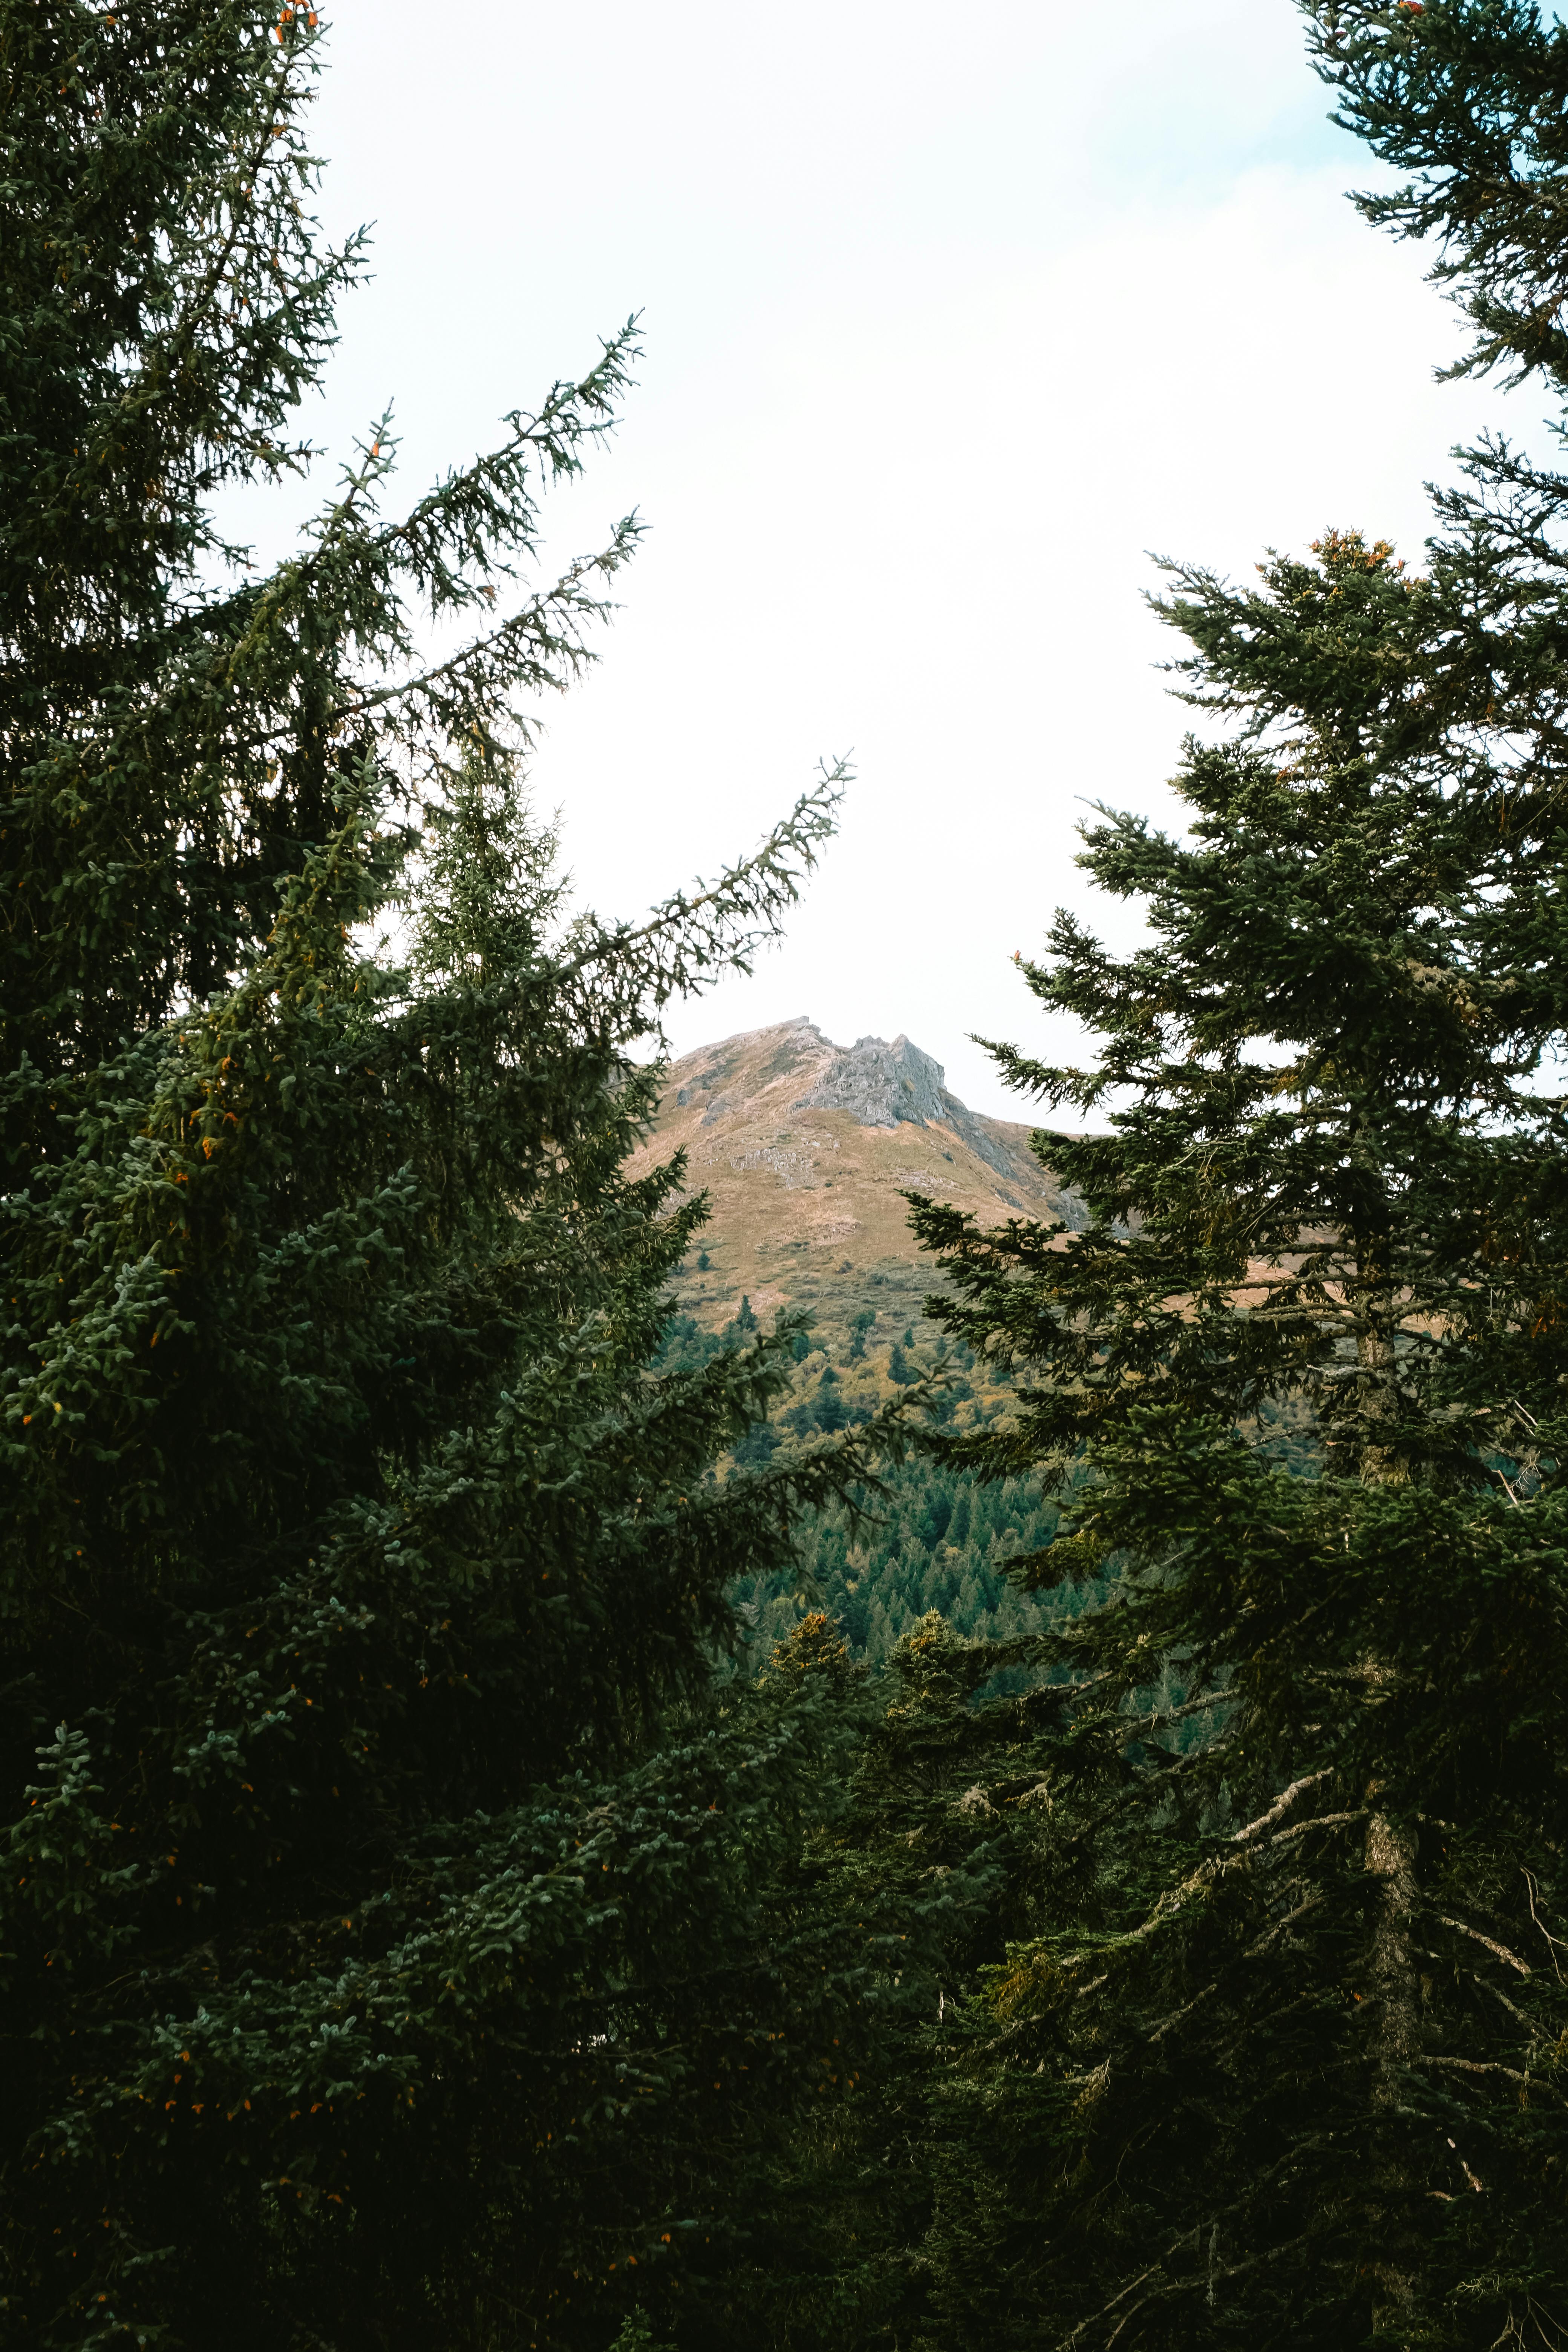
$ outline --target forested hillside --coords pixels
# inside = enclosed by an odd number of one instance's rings
[[[834,1048],[809,1022],[797,1022],[722,1041],[688,1055],[669,1069],[655,1130],[637,1164],[683,1150],[688,1186],[703,1190],[710,1215],[676,1272],[677,1307],[658,1361],[661,1371],[698,1366],[737,1346],[780,1313],[809,1319],[793,1339],[790,1387],[731,1457],[739,1465],[761,1465],[789,1442],[863,1425],[916,1383],[931,1382],[920,1419],[942,1432],[974,1431],[1009,1409],[1012,1380],[929,1319],[929,1299],[946,1284],[909,1228],[906,1190],[938,1184],[988,1213],[1014,1209],[1081,1221],[1081,1208],[1053,1184],[1027,1146],[1027,1129],[977,1118],[945,1089],[940,1066],[904,1038]],[[1030,1473],[988,1486],[925,1454],[882,1465],[879,1492],[860,1495],[861,1513],[807,1517],[797,1534],[797,1571],[738,1580],[733,1589],[760,1656],[811,1607],[826,1608],[858,1657],[880,1664],[895,1641],[932,1609],[962,1634],[1002,1639],[1036,1630],[1065,1603],[1030,1599],[1008,1581],[1003,1563],[1047,1544],[1058,1516],[1040,1480]]]

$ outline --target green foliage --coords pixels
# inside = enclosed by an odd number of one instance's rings
[[[1108,1118],[1100,1134],[1042,1136],[1040,1151],[1090,1206],[1087,1230],[975,1227],[926,1202],[915,1220],[956,1288],[938,1317],[1020,1372],[1019,1410],[1006,1424],[948,1441],[948,1458],[998,1473],[1037,1462],[1076,1480],[1065,1566],[1115,1568],[1102,1602],[1045,1645],[1064,1684],[1034,1927],[974,1995],[962,2057],[940,2087],[931,2308],[944,2347],[1034,2343],[1039,2310],[1140,2347],[1190,2341],[1194,2326],[1272,2341],[1489,2344],[1568,2269],[1555,2173],[1568,2158],[1568,2109],[1553,2071],[1567,2016],[1556,1977],[1568,1762],[1547,1693],[1568,1668],[1564,1506],[1563,1104],[1542,1077],[1568,1025],[1568,1003],[1535,960],[1562,922],[1556,801],[1517,789],[1514,734],[1484,735],[1470,665],[1474,571],[1410,580],[1384,545],[1329,533],[1310,563],[1273,560],[1247,593],[1182,569],[1165,614],[1188,637],[1187,692],[1241,722],[1226,740],[1185,754],[1186,842],[1110,814],[1087,830],[1085,863],[1106,889],[1148,905],[1150,943],[1119,961],[1065,914],[1029,985],[1103,1039],[1092,1068],[1053,1069],[998,1048],[1015,1084]],[[1178,1711],[1208,1736],[1171,1738]]]
[[[805,1513],[796,1529],[794,1568],[764,1577],[738,1576],[733,1596],[752,1619],[753,1654],[763,1656],[811,1611],[824,1609],[844,1633],[856,1658],[880,1666],[899,1640],[934,1610],[961,1635],[1005,1639],[1039,1629],[1047,1618],[1020,1595],[1027,1581],[1026,1562],[1051,1542],[1058,1513],[1033,1475],[978,1487],[972,1472],[924,1456],[883,1464],[874,1489],[858,1489],[847,1507]],[[923,1341],[893,1342],[885,1361],[867,1348],[880,1309],[855,1304],[868,1286],[880,1298],[893,1282],[922,1283],[919,1268],[887,1266],[854,1278],[842,1276],[816,1308],[810,1331],[795,1330],[789,1344],[798,1370],[788,1396],[732,1450],[732,1463],[749,1468],[770,1460],[782,1444],[861,1427],[915,1389],[925,1416],[939,1428],[977,1427],[1003,1410],[1012,1384],[977,1363],[973,1349],[924,1328]],[[677,1314],[667,1327],[659,1365],[701,1364],[742,1342],[742,1318],[706,1332],[690,1314]]]
[[[656,2343],[647,2314],[640,2305],[626,2315],[609,2352],[671,2352],[671,2347]]]
[[[777,2210],[785,2225],[759,2262],[745,2307],[747,2336],[781,2352],[826,2352],[829,2346],[913,2344],[928,2301],[921,2242],[932,2218],[922,2082],[950,2041],[955,1992],[993,1945],[1018,1927],[1027,1805],[1004,1816],[973,1787],[976,1761],[1006,1754],[1021,1790],[1037,1782],[1039,1691],[987,1697],[998,1660],[994,1644],[966,1644],[931,1615],[895,1643],[879,1675],[839,1666],[860,1706],[862,1728],[838,1811],[807,1832],[808,1879],[826,1913],[855,1923],[868,1955],[881,1958],[872,2028],[829,2065],[833,2093],[795,2132],[782,2162]],[[825,1620],[811,1617],[791,1645],[810,1650]],[[1027,1660],[1037,1645],[1025,1639],[1015,1654]]]
[[[1184,752],[1183,839],[1102,811],[1083,859],[1102,887],[1147,909],[1148,944],[1120,959],[1064,915],[1028,983],[1100,1041],[1081,1072],[996,1048],[1016,1084],[1092,1130],[1042,1136],[1040,1158],[1088,1203],[1087,1225],[979,1227],[927,1200],[913,1206],[950,1286],[931,1311],[1017,1400],[936,1424],[935,1453],[955,1486],[903,1521],[884,1577],[955,1523],[960,1477],[1034,1482],[1064,1513],[1011,1567],[1047,1619],[1010,1643],[962,1643],[934,1617],[893,1645],[839,1847],[841,1900],[918,1880],[955,1893],[919,1979],[937,1995],[827,2147],[796,2146],[816,2293],[800,2283],[775,2343],[964,2347],[1267,2346],[1558,2347],[1568,2271],[1564,1852],[1568,1766],[1557,1696],[1568,1669],[1565,1132],[1562,791],[1563,480],[1490,441],[1470,454],[1417,578],[1381,541],[1331,530],[1306,561],[1272,556],[1249,591],[1177,565],[1163,613],[1186,639],[1179,688],[1224,729]],[[1478,331],[1472,360],[1568,384],[1559,309],[1566,34],[1514,0],[1369,5],[1308,8],[1344,119],[1411,179],[1363,208],[1406,234],[1430,234]],[[940,1662],[944,1696],[934,1714],[910,1685],[916,1654]],[[913,1328],[887,1369],[901,1386]],[[888,1481],[913,1495],[923,1461]]]
[[[1035,2352],[1039,2346],[1553,2346],[1568,2273],[1565,1910],[1568,1349],[1562,676],[1564,484],[1497,443],[1470,453],[1419,578],[1354,531],[1266,563],[1254,588],[1172,567],[1180,690],[1222,726],[1184,754],[1184,836],[1101,811],[1084,863],[1150,925],[1124,959],[1063,915],[1028,984],[1100,1040],[1083,1071],[996,1048],[1014,1083],[1084,1129],[1040,1141],[1088,1221],[990,1230],[916,1200],[944,1285],[923,1320],[896,1270],[823,1276],[811,1325],[672,1317],[668,1286],[701,1224],[679,1163],[628,1180],[658,1078],[632,1057],[668,1002],[769,935],[830,823],[833,777],[749,861],[636,929],[571,913],[520,780],[533,695],[576,674],[635,524],[548,583],[532,580],[542,495],[611,427],[635,352],[631,332],[395,522],[378,513],[394,444],[375,427],[297,556],[263,578],[214,533],[213,492],[305,465],[284,434],[362,257],[320,247],[300,114],[315,60],[309,17],[177,0],[153,20],[0,0],[8,189],[0,594],[1,1741],[9,1795],[0,1914],[0,2315],[17,2346],[421,2347]],[[1558,298],[1568,36],[1517,0],[1307,9],[1343,119],[1409,178],[1363,209],[1439,249],[1487,365],[1568,384]],[[899,1414],[925,1411],[922,1451],[899,1460]]]
[[[1336,97],[1336,119],[1403,178],[1397,185],[1354,198],[1363,217],[1404,238],[1437,240],[1430,278],[1450,293],[1474,330],[1470,349],[1447,372],[1454,375],[1498,372],[1512,384],[1538,373],[1557,387],[1568,379],[1568,334],[1541,292],[1560,272],[1563,237],[1556,199],[1568,159],[1562,99],[1568,61],[1563,24],[1553,10],[1545,21],[1536,0],[1435,0],[1425,7],[1369,5],[1369,0],[1303,0],[1314,64]]]
[[[984,1485],[968,1470],[917,1457],[881,1471],[876,1490],[860,1494],[856,1517],[837,1509],[807,1517],[797,1538],[797,1564],[793,1575],[738,1580],[737,1599],[757,1608],[761,1639],[777,1640],[796,1622],[805,1593],[842,1628],[855,1655],[879,1666],[900,1640],[934,1612],[962,1638],[1007,1641],[1035,1631],[1078,1603],[1076,1587],[1051,1593],[1042,1604],[1016,1590],[1017,1563],[1050,1544],[1058,1514],[1035,1477],[1018,1477]]]
[[[1357,533],[1327,532],[1310,562],[1273,557],[1249,592],[1177,566],[1163,614],[1187,638],[1180,687],[1226,731],[1184,756],[1185,839],[1102,812],[1083,859],[1101,886],[1148,908],[1149,944],[1120,960],[1065,915],[1026,977],[1042,1003],[1099,1034],[1097,1061],[1076,1072],[996,1049],[1016,1084],[1102,1131],[1043,1136],[1041,1158],[1089,1203],[1088,1229],[978,1228],[928,1201],[915,1213],[952,1287],[931,1312],[1017,1382],[1018,1408],[942,1443],[951,1470],[1061,1481],[1064,1528],[1014,1573],[1065,1610],[1030,1654],[1028,1774],[971,1705],[973,1797],[1011,1832],[1007,1896],[981,1903],[967,1936],[996,1939],[933,2035],[910,2037],[896,2074],[921,2180],[882,2197],[859,2231],[912,2292],[894,2323],[866,2315],[844,2340],[964,2347],[1219,2345],[1557,2346],[1567,2267],[1563,1864],[1568,1764],[1555,1696],[1567,1668],[1564,1351],[1563,835],[1559,767],[1563,485],[1497,443],[1470,453],[1419,579]],[[1442,235],[1440,265],[1479,331],[1472,360],[1568,383],[1558,312],[1565,35],[1526,6],[1433,0],[1424,8],[1312,7],[1319,55],[1350,122],[1412,180],[1363,208],[1405,233]],[[900,1759],[907,1790],[949,1789],[925,1759]]]
[[[605,2347],[637,2288],[696,2346],[725,2341],[735,2265],[766,2221],[773,2148],[818,2096],[819,2055],[876,2011],[878,1970],[854,1929],[802,1893],[802,1821],[831,1817],[846,1716],[829,1651],[753,1687],[712,1682],[736,1632],[727,1585],[787,1564],[796,1519],[865,1482],[880,1430],[713,1474],[789,1384],[791,1338],[738,1318],[733,1346],[660,1366],[668,1280],[701,1221],[676,1165],[628,1181],[658,1078],[630,1057],[668,1002],[771,933],[831,823],[832,777],[748,861],[635,929],[570,913],[518,778],[531,694],[572,678],[632,525],[552,583],[531,581],[542,496],[610,426],[635,346],[629,334],[394,522],[377,513],[393,446],[376,430],[294,558],[262,578],[213,538],[210,493],[302,461],[278,436],[324,351],[354,257],[319,254],[299,125],[315,46],[306,17],[178,0],[153,18],[6,5],[6,516],[0,573],[0,1135],[4,1140],[0,1733],[11,1865],[0,1901],[0,2294],[6,2340],[29,2347],[399,2345]],[[431,667],[416,614],[443,624],[455,648]]]

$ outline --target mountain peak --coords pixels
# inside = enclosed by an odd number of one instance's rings
[[[860,1126],[893,1129],[905,1123],[921,1127],[938,1124],[950,1126],[978,1156],[1000,1174],[1012,1174],[1013,1154],[946,1088],[944,1067],[901,1034],[889,1044],[878,1036],[863,1036],[849,1049],[831,1048],[836,1058],[793,1108],[840,1108],[848,1111]]]
[[[950,1202],[991,1225],[1014,1215],[1078,1223],[1079,1217],[1032,1151],[1028,1127],[975,1115],[947,1089],[943,1066],[902,1034],[890,1040],[864,1034],[851,1046],[838,1045],[805,1016],[722,1039],[683,1056],[671,1067],[656,1131],[634,1165],[651,1165],[679,1149],[686,1152],[689,1185],[711,1198],[700,1278],[682,1287],[683,1304],[718,1321],[746,1294],[759,1311],[785,1301],[829,1305],[817,1286],[826,1276],[880,1267],[869,1279],[911,1287],[911,1306],[932,1286],[937,1270],[918,1251],[909,1229],[906,1189]]]
[[[906,1121],[922,1126],[943,1116],[947,1097],[943,1067],[901,1034],[890,1044],[878,1036],[861,1036],[851,1049],[829,1048],[835,1057],[810,1089],[792,1108],[846,1108],[863,1125],[891,1128]]]

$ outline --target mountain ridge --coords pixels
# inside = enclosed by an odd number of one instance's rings
[[[921,1294],[939,1286],[937,1269],[921,1254],[909,1229],[905,1190],[925,1192],[994,1224],[1012,1216],[1080,1224],[1081,1206],[1058,1187],[1030,1149],[1031,1128],[972,1112],[947,1088],[942,1066],[902,1034],[890,1041],[868,1034],[842,1047],[804,1015],[697,1047],[671,1066],[654,1132],[631,1164],[635,1174],[681,1150],[686,1153],[688,1190],[707,1192],[712,1206],[700,1253],[708,1264],[684,1270],[679,1286],[679,1305],[706,1326],[722,1322],[744,1296],[759,1314],[785,1305],[810,1304],[820,1314],[847,1275],[900,1276],[896,1287]]]
[[[763,1465],[778,1446],[860,1423],[923,1373],[943,1368],[927,1409],[935,1423],[956,1433],[988,1425],[1009,1410],[1012,1384],[999,1370],[948,1339],[923,1311],[946,1282],[910,1233],[905,1190],[917,1190],[968,1211],[984,1226],[1016,1217],[1082,1225],[1083,1205],[1059,1189],[1030,1148],[1030,1128],[973,1114],[947,1088],[942,1066],[904,1035],[837,1045],[804,1017],[735,1034],[682,1056],[669,1071],[655,1129],[632,1166],[637,1174],[684,1150],[687,1190],[709,1194],[711,1213],[679,1273],[660,1370],[698,1365],[784,1307],[806,1315],[784,1391],[731,1457],[734,1465]],[[752,1654],[760,1660],[809,1606],[825,1607],[858,1655],[874,1665],[932,1608],[963,1634],[1003,1641],[1039,1629],[1077,1599],[1071,1585],[1044,1599],[1009,1585],[1006,1563],[1051,1541],[1058,1511],[1033,1475],[984,1483],[919,1454],[885,1466],[876,1506],[855,1526],[836,1511],[810,1515],[800,1532],[798,1576],[739,1580],[731,1596],[752,1628]]]

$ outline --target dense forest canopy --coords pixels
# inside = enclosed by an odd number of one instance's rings
[[[1101,809],[1084,832],[1088,872],[1149,919],[1130,955],[1058,914],[1024,982],[1093,1040],[1081,1067],[996,1045],[1075,1213],[988,1221],[911,1191],[932,1285],[816,1328],[742,1308],[716,1333],[675,1307],[707,1211],[679,1157],[627,1166],[652,1129],[660,1010],[773,931],[832,826],[834,769],[754,856],[632,925],[573,908],[525,788],[535,705],[582,671],[635,520],[552,580],[537,574],[543,499],[610,431],[631,381],[635,329],[391,520],[392,433],[376,425],[292,558],[263,575],[216,532],[215,494],[307,465],[293,428],[363,257],[321,239],[305,124],[321,29],[309,11],[175,0],[153,20],[56,0],[0,0],[5,369],[0,390],[1,1726],[10,1865],[0,1896],[0,2334],[18,2347],[482,2352],[1185,2352],[1189,2347],[1560,2348],[1568,2336],[1567,1237],[1563,738],[1568,479],[1497,438],[1462,454],[1423,551],[1342,522],[1241,587],[1178,562],[1159,601],[1195,728],[1181,760],[1181,833]],[[1563,424],[1568,31],[1524,0],[1309,0],[1303,22],[1340,122],[1401,177],[1358,201],[1373,225],[1423,239],[1474,331],[1464,367],[1539,384]]]
[[[1053,1716],[1046,1774],[1019,1793],[999,1741],[990,1801],[1040,1807],[1028,1927],[976,1989],[931,2079],[933,2202],[923,2246],[943,2344],[1558,2344],[1565,2270],[1563,1950],[1564,1274],[1562,630],[1565,485],[1496,441],[1467,453],[1418,569],[1360,530],[1327,530],[1305,558],[1269,556],[1249,589],[1176,563],[1159,610],[1185,641],[1174,674],[1206,729],[1185,750],[1181,838],[1107,810],[1086,830],[1084,861],[1102,888],[1148,908],[1149,943],[1120,959],[1065,914],[1025,974],[1044,1005],[1079,1016],[1101,1042],[1091,1066],[1060,1069],[997,1045],[1019,1089],[1087,1124],[1038,1143],[1095,1213],[1085,1233],[979,1228],[928,1200],[914,1218],[960,1293],[940,1319],[1020,1378],[1018,1413],[943,1449],[984,1472],[1050,1469],[1073,1482],[1068,1524],[1026,1575],[1043,1585],[1099,1568],[1105,1594],[1047,1647],[1075,1681],[1040,1694]],[[1469,362],[1563,383],[1552,340],[1568,36],[1523,5],[1310,8],[1313,53],[1346,124],[1413,179],[1362,204],[1373,220],[1443,238],[1438,266],[1479,331]],[[1180,1706],[1152,1688],[1161,1662],[1188,1684]]]
[[[718,1488],[703,1473],[767,1408],[790,1348],[771,1333],[700,1368],[654,1376],[667,1278],[702,1215],[671,1167],[627,1178],[655,1081],[630,1058],[668,1001],[769,937],[832,824],[831,771],[755,856],[634,926],[568,910],[520,775],[537,695],[581,671],[633,522],[551,579],[535,572],[542,499],[612,428],[637,351],[631,329],[408,509],[385,514],[394,440],[375,425],[292,557],[263,575],[216,534],[214,493],[306,464],[290,427],[362,257],[324,245],[310,212],[314,17],[229,0],[181,0],[154,16],[12,0],[0,12],[6,176],[0,589],[0,1126],[5,1155],[0,1684],[10,1859],[0,1938],[5,2333],[18,2346],[373,2344],[606,2343],[639,2265],[682,2298],[695,2339],[722,2340],[740,2217],[765,2229],[769,2152],[876,1997],[866,1941],[796,1901],[798,1813],[844,1737],[823,1668],[713,1701],[712,1672],[736,1629],[727,1585],[788,1559],[793,1518],[866,1476],[880,1431],[796,1449]]]

